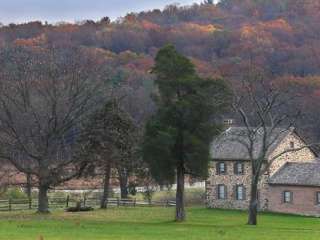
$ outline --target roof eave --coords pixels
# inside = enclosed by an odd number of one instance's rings
[[[211,158],[211,161],[252,161],[249,159],[243,159],[229,158]]]
[[[235,158],[211,158],[211,161],[251,161],[251,159]],[[268,159],[263,160],[266,161],[268,161]],[[254,160],[256,160],[255,158]]]
[[[305,184],[289,183],[272,183],[271,182],[267,183],[270,185],[281,186],[286,186],[301,187],[320,187],[320,184]]]

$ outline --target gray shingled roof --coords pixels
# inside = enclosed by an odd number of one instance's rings
[[[269,184],[286,185],[309,186],[320,186],[320,162],[316,163],[287,163],[274,174],[269,180]]]
[[[246,148],[241,142],[249,142],[248,138],[246,135],[246,128],[242,127],[231,127],[224,132],[219,136],[213,140],[210,149],[211,158],[214,160],[250,160],[248,152]],[[275,140],[271,147],[269,149],[267,156],[272,153],[275,148],[281,143],[283,139],[294,131],[293,129],[288,130],[277,128],[273,132],[269,140],[271,142]],[[262,144],[262,134],[257,133],[256,139],[254,147],[254,156],[258,157]]]

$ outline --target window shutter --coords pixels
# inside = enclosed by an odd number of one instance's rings
[[[224,175],[227,175],[228,168],[227,167],[227,163],[225,161],[224,164],[223,162],[225,171]]]
[[[285,191],[283,191],[281,195],[281,203],[285,203]]]
[[[290,203],[293,203],[293,192],[290,192]]]
[[[216,174],[219,175],[220,173],[219,162],[217,162],[216,165]]]
[[[240,174],[244,175],[244,163],[241,163],[241,164],[242,173]]]
[[[320,205],[320,192],[316,192],[316,205]]]
[[[243,184],[243,200],[246,200],[246,188]]]
[[[224,185],[225,193],[225,198],[226,200],[228,195],[227,191],[227,187],[228,186]]]
[[[238,174],[237,167],[237,163],[238,162],[234,163],[234,174]]]
[[[216,199],[219,199],[219,185],[216,185]]]
[[[236,184],[233,188],[234,198],[236,201],[238,199],[237,194],[237,186]]]

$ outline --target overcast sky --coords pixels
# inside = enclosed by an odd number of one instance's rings
[[[68,21],[77,21],[87,19],[97,20],[104,16],[108,16],[113,19],[124,15],[129,12],[134,12],[151,9],[162,8],[171,3],[178,3],[184,5],[189,5],[193,3],[199,3],[203,0],[0,0],[0,22],[5,24],[12,23],[19,23],[34,20],[38,20],[51,22]]]

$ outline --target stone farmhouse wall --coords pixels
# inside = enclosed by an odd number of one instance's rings
[[[212,208],[242,209],[247,209],[249,204],[249,199],[251,180],[250,178],[251,174],[251,165],[250,161],[243,161],[239,160],[229,160],[221,161],[225,163],[227,168],[227,171],[225,175],[217,175],[216,167],[216,163],[220,161],[211,161],[209,169],[209,177],[206,183],[206,201],[207,207]],[[259,206],[260,210],[269,210],[271,201],[269,193],[270,191],[268,181],[269,177],[282,167],[287,162],[311,162],[315,160],[316,156],[308,147],[299,151],[288,153],[281,156],[271,165],[269,171],[263,175],[259,184]],[[296,135],[292,134],[283,140],[275,150],[271,156],[274,156],[291,147],[291,142],[294,142],[295,148],[298,148],[306,144]],[[246,190],[246,196],[245,200],[236,200],[235,191],[235,186],[243,184]],[[217,187],[220,183],[227,187],[227,199],[218,199],[217,192]],[[244,163],[244,175],[236,175],[234,172],[234,164],[240,161]]]
[[[209,178],[206,182],[206,201],[207,207],[212,208],[240,209],[247,209],[249,205],[249,199],[251,188],[251,165],[250,161],[242,161],[244,165],[244,172],[242,175],[238,175],[234,174],[234,166],[238,161],[227,160],[222,162],[226,163],[227,171],[225,175],[217,175],[216,164],[221,161],[212,161],[210,165],[211,165],[209,172]],[[262,210],[266,207],[265,202],[266,197],[266,193],[264,189],[267,183],[267,177],[268,176],[264,175],[261,180],[259,184],[259,206]],[[237,200],[236,197],[235,187],[238,185],[243,185],[245,188],[245,200]],[[218,199],[217,188],[221,183],[227,187],[227,198],[222,200],[223,199]]]
[[[269,189],[270,189],[268,196],[269,200],[269,211],[285,213],[298,214],[309,216],[316,216],[320,217],[320,205],[316,201],[316,192],[320,192],[320,187],[315,187],[293,186],[270,185]],[[292,192],[293,196],[291,203],[284,203],[283,198],[283,191],[288,191]]]
[[[304,148],[304,149],[298,151],[290,152],[287,153],[278,158],[277,159],[274,163],[272,163],[269,170],[270,176],[272,176],[281,167],[287,162],[313,162],[316,158],[315,154],[308,148]],[[295,133],[291,134],[282,141],[273,152],[270,157],[271,158],[288,149],[291,147],[290,144],[292,141],[294,144],[294,148],[299,148],[305,146],[305,144]]]
[[[209,173],[209,178],[206,184],[206,190],[207,206],[211,208],[219,208],[242,209],[248,207],[248,197],[245,198],[245,200],[239,201],[235,200],[235,196],[234,187],[238,184],[244,184],[247,193],[250,188],[250,174],[251,168],[250,161],[244,162],[244,175],[235,175],[233,170],[234,164],[238,161],[225,161],[227,171],[225,175],[217,175],[216,171],[216,165],[218,161],[213,161],[210,168]],[[217,192],[217,186],[220,184],[224,184],[227,188],[227,198],[222,200],[218,199]]]

